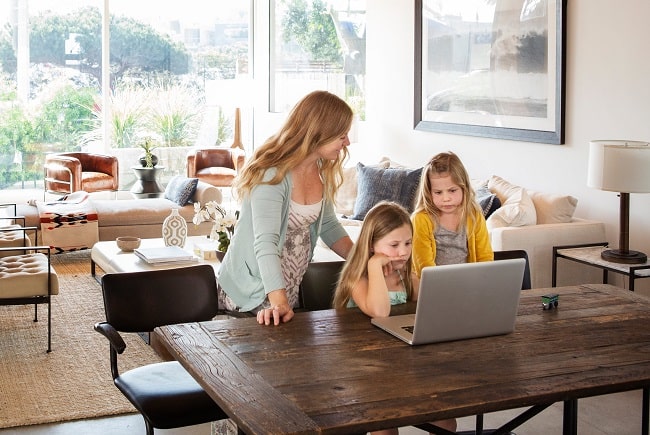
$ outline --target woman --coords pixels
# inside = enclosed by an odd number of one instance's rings
[[[242,203],[236,230],[219,272],[220,302],[226,310],[256,313],[258,322],[267,325],[291,321],[298,302],[298,288],[319,236],[335,252],[345,258],[353,243],[335,216],[333,204],[335,194],[342,182],[342,165],[348,154],[347,147],[350,143],[347,135],[353,119],[353,112],[345,102],[333,94],[323,91],[315,91],[304,97],[292,110],[281,130],[258,148],[235,181],[234,188]]]

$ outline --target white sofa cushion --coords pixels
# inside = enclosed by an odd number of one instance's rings
[[[489,190],[495,193],[501,202],[501,207],[495,211],[487,220],[488,230],[506,226],[519,226],[534,225],[538,222],[534,203],[524,188],[513,184],[497,176],[492,176],[488,182],[488,186]]]
[[[567,195],[558,195],[528,190],[528,193],[534,204],[537,217],[537,224],[564,223],[571,222],[578,202],[577,198]]]

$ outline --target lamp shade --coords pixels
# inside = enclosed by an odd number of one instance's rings
[[[590,142],[587,186],[603,190],[628,193],[650,193],[650,144],[646,142],[617,140],[596,140]]]

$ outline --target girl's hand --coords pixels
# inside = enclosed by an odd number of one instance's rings
[[[393,266],[392,262],[399,259],[395,258],[389,257],[384,254],[380,253],[375,253],[368,261],[368,268],[375,267],[381,267],[384,276],[387,276],[393,272]]]

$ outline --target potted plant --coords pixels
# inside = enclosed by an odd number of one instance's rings
[[[158,157],[151,152],[157,147],[154,141],[150,136],[146,136],[143,140],[139,145],[143,150],[145,154],[139,158],[139,162],[141,163],[142,167],[151,168],[155,167],[158,162]]]

